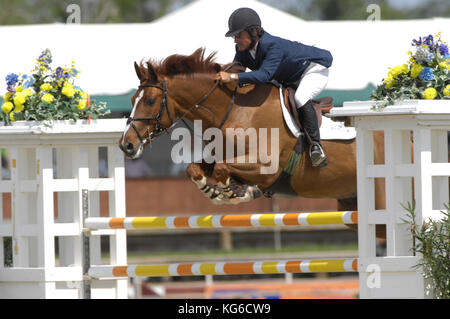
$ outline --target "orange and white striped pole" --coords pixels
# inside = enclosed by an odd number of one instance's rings
[[[85,228],[94,229],[126,229],[130,230],[137,229],[168,229],[191,228],[211,228],[234,227],[250,227],[273,226],[301,226],[320,225],[343,224],[356,224],[358,219],[356,211],[343,211],[339,212],[289,213],[267,214],[241,214],[197,216],[190,216],[180,217],[176,216],[164,217],[138,217],[116,218],[89,218],[85,219]]]
[[[350,259],[305,260],[271,261],[229,262],[199,263],[183,263],[144,265],[114,266],[95,266],[91,267],[88,273],[91,278],[139,277],[164,276],[184,276],[207,275],[223,275],[246,274],[273,274],[296,273],[340,272],[358,272],[358,259],[352,258]]]

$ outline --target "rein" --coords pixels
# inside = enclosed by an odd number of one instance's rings
[[[210,112],[214,116],[212,112],[199,104],[203,103],[212,94],[219,84],[219,80],[216,80],[214,86],[196,103],[187,110],[178,120],[174,121],[171,115],[170,110],[168,106],[168,102],[167,87],[164,78],[161,82],[161,85],[153,84],[143,84],[138,87],[138,89],[142,89],[146,87],[153,87],[159,89],[163,92],[163,97],[161,101],[161,106],[159,112],[156,116],[144,117],[129,117],[127,121],[127,125],[131,125],[140,140],[141,144],[145,144],[145,143],[153,138],[158,136],[164,131],[168,130],[181,120],[189,128],[192,132],[192,130],[187,124],[184,119],[185,116],[195,108],[201,107]],[[147,128],[147,137],[145,138],[141,135],[136,127],[133,122],[136,121],[156,121],[155,129],[151,132]],[[226,121],[232,108],[237,90],[237,85],[232,96],[231,101],[225,116],[222,120],[218,128],[220,129]],[[170,127],[166,128],[162,126],[161,120],[165,109],[167,109],[167,113],[169,118],[172,123]],[[226,68],[225,71],[226,71],[230,68]]]

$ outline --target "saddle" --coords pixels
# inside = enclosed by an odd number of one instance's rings
[[[322,123],[322,115],[329,113],[334,106],[332,103],[334,98],[328,96],[326,97],[317,98],[312,100],[316,113],[318,121],[320,127]],[[290,87],[286,87],[288,88],[284,88],[283,95],[285,104],[289,111],[296,121],[300,128],[302,127],[301,123],[300,123],[297,109],[294,96],[295,96],[295,89]]]

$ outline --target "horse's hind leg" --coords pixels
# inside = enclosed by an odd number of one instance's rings
[[[204,196],[210,198],[213,203],[218,204],[228,204],[229,202],[227,197],[223,192],[221,188],[208,182],[207,176],[211,176],[212,170],[211,166],[205,163],[200,164],[196,163],[192,163],[187,167],[186,172],[188,176],[197,186],[200,189]]]
[[[262,191],[256,186],[243,185],[237,181],[230,175],[230,171],[227,165],[223,163],[217,163],[214,168],[213,173],[213,178],[216,180],[217,184],[222,190],[224,194],[229,200],[231,203],[236,204],[244,202],[248,202],[262,195]]]

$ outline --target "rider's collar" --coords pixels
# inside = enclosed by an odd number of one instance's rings
[[[259,44],[259,41],[258,41],[253,48],[254,49],[250,49],[249,52],[251,55],[254,60],[256,58],[256,54],[257,48]]]

